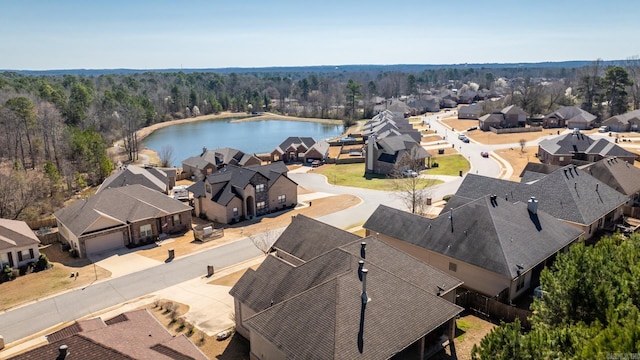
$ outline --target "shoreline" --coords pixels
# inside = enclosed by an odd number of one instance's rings
[[[144,139],[155,131],[169,126],[193,122],[217,120],[223,120],[231,118],[236,118],[232,123],[261,121],[268,120],[297,121],[319,123],[333,125],[342,125],[342,120],[323,119],[315,118],[304,118],[281,115],[270,113],[264,113],[261,115],[257,115],[242,113],[235,113],[225,112],[223,113],[206,115],[184,119],[178,119],[154,124],[136,131],[137,140],[142,144]],[[159,165],[159,155],[155,150],[142,146],[138,153],[146,155],[141,157],[136,163],[146,165]],[[144,164],[144,158],[149,162]],[[173,167],[179,168],[180,166],[174,165]]]

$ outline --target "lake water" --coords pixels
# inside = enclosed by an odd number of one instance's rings
[[[229,147],[238,149],[249,154],[270,152],[289,136],[311,137],[317,140],[329,139],[339,136],[343,131],[343,126],[300,121],[268,120],[241,122],[230,122],[234,119],[203,121],[172,125],[155,131],[143,140],[143,146],[159,152],[162,147],[167,145],[173,147],[172,166],[179,166],[184,159],[201,154],[203,147],[210,149]]]

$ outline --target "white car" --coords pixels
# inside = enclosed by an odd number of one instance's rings
[[[402,171],[402,176],[407,177],[417,177],[419,174],[416,172],[410,169],[406,169]]]
[[[598,132],[603,133],[607,132],[608,131],[608,127],[606,126],[601,126],[600,128],[599,126]]]

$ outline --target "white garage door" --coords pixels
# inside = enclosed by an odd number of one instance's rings
[[[86,252],[88,257],[94,255],[105,252],[110,251],[124,247],[124,242],[122,232],[112,233],[103,235],[98,237],[86,240],[85,243]]]

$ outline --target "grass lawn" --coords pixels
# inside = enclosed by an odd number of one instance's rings
[[[432,163],[437,162],[439,166],[437,167],[426,170],[427,171],[422,173],[433,175],[443,175],[458,176],[461,169],[466,174],[470,169],[470,164],[467,159],[463,156],[459,154],[451,154],[453,155],[448,155],[432,156]]]
[[[365,166],[364,162],[354,164],[341,164],[337,165],[331,164],[327,164],[309,171],[327,176],[328,183],[336,185],[363,188],[376,190],[393,191],[396,187],[392,186],[394,181],[402,181],[398,179],[389,178],[385,175],[377,174],[364,174]],[[436,180],[423,181],[423,187],[427,187],[436,185],[443,182]]]

